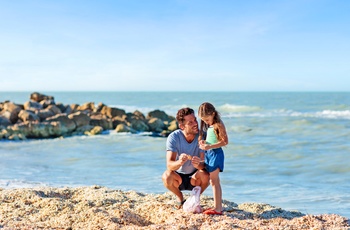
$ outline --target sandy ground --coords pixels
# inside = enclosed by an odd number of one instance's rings
[[[0,189],[0,229],[168,229],[226,229],[350,229],[350,223],[347,218],[334,214],[312,215],[305,215],[296,211],[288,211],[266,204],[247,203],[238,204],[224,200],[224,214],[215,216],[187,213],[180,209],[175,209],[176,199],[171,193],[157,194],[144,194],[131,191],[112,190],[104,187],[96,186],[91,187],[69,188],[53,188],[49,187],[25,189]],[[213,207],[213,198],[202,195],[201,204],[204,209]]]

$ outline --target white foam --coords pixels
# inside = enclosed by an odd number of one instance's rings
[[[47,185],[43,183],[30,181],[19,180],[13,179],[15,180],[0,180],[0,187],[6,189],[23,188],[27,188],[40,187],[47,186]]]
[[[222,105],[217,108],[221,113],[225,113],[240,112],[240,113],[245,112],[250,112],[259,111],[263,108],[255,106],[238,105],[234,105],[226,103],[227,104]]]
[[[318,112],[316,113],[316,117],[321,117],[326,118],[337,119],[341,118],[342,119],[350,119],[350,110],[339,111],[327,110],[323,110],[325,111]]]

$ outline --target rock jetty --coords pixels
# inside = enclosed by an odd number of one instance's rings
[[[0,139],[15,140],[20,140],[44,138],[51,138],[64,137],[76,135],[97,135],[109,130],[114,130],[117,132],[128,132],[133,133],[148,132],[153,135],[166,137],[170,133],[178,128],[175,118],[160,110],[156,110],[149,112],[146,116],[138,110],[131,113],[119,108],[111,107],[106,105],[101,102],[97,105],[93,102],[87,102],[83,104],[72,104],[68,105],[61,103],[56,103],[53,96],[45,95],[34,91],[30,96],[29,100],[23,104],[19,104],[9,101],[0,102]]]

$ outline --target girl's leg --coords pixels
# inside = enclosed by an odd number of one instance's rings
[[[212,186],[213,190],[214,204],[215,205],[214,208],[216,212],[222,212],[222,192],[219,175],[220,169],[219,171],[219,168],[214,171],[210,173],[210,182]]]

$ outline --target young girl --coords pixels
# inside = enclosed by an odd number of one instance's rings
[[[220,115],[212,104],[206,102],[201,104],[198,111],[198,115],[201,120],[200,126],[199,141],[199,145],[200,149],[205,150],[205,161],[206,169],[210,174],[210,184],[212,185],[213,191],[214,202],[215,208],[204,211],[204,214],[215,215],[222,215],[222,193],[219,176],[219,172],[222,172],[224,168],[224,153],[221,147],[222,147],[228,144],[228,139],[225,126],[220,117]]]

